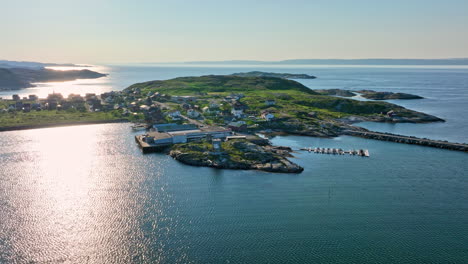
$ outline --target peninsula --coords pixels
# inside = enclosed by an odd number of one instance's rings
[[[28,68],[0,68],[0,90],[14,90],[32,87],[34,87],[33,83],[42,82],[70,81],[78,79],[92,79],[107,76],[107,74],[104,74],[85,69],[83,70],[55,70],[44,68]]]

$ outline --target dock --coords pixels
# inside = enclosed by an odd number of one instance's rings
[[[307,151],[311,153],[323,154],[342,155],[348,154],[349,155],[366,157],[370,157],[370,155],[369,150],[365,149],[351,150],[344,150],[340,148],[323,148],[317,147],[315,148],[310,147],[306,148],[300,148],[301,151]]]
[[[160,152],[167,148],[167,147],[171,145],[172,144],[155,144],[149,143],[145,141],[145,136],[143,135],[137,135],[136,137],[135,135],[135,140],[141,149],[143,153],[144,154],[156,152]]]

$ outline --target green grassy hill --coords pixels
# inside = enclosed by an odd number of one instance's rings
[[[269,77],[244,77],[229,75],[208,75],[199,77],[183,77],[161,81],[152,81],[135,84],[125,89],[130,90],[140,89],[142,94],[146,94],[149,92],[158,92],[171,95],[195,95],[207,98],[218,96],[228,95],[231,93],[241,93],[247,96],[240,101],[247,104],[251,110],[263,110],[269,108],[263,103],[267,99],[276,99],[276,104],[271,110],[289,116],[296,116],[305,112],[312,111],[316,111],[324,118],[333,118],[344,117],[348,115],[375,116],[392,110],[397,112],[403,117],[412,117],[419,118],[424,116],[425,121],[441,121],[434,117],[413,111],[394,104],[383,102],[362,101],[319,94],[298,82],[281,78]]]
[[[209,76],[193,77],[182,77],[164,81],[152,81],[135,84],[126,89],[133,89],[138,88],[142,90],[142,92],[153,91],[158,91],[162,93],[167,93],[173,95],[196,95],[202,93],[251,93],[280,92],[278,91],[297,94],[317,95],[318,94],[305,86],[295,81],[280,78],[270,77],[243,77],[235,76],[213,75],[207,75]]]

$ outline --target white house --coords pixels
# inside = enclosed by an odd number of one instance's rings
[[[209,108],[212,109],[219,108],[219,104],[217,102],[213,101],[209,103]]]
[[[272,121],[270,120],[274,119],[274,114],[267,112],[263,112],[265,113],[262,113],[261,117],[267,121]]]
[[[168,114],[172,120],[179,120],[182,118],[180,117],[181,115],[180,111],[175,111],[168,113]]]
[[[140,110],[147,111],[149,111],[150,107],[151,106],[145,105],[141,105],[140,108]]]
[[[234,107],[233,109],[232,107],[231,114],[233,115],[237,118],[241,118],[243,114],[243,108]]]

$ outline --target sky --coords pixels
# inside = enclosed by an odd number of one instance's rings
[[[13,0],[0,0],[0,59],[66,63],[119,63],[248,60],[322,59],[335,58],[345,59],[362,58],[468,58],[468,0],[383,0],[237,0],[233,1],[219,0]]]

